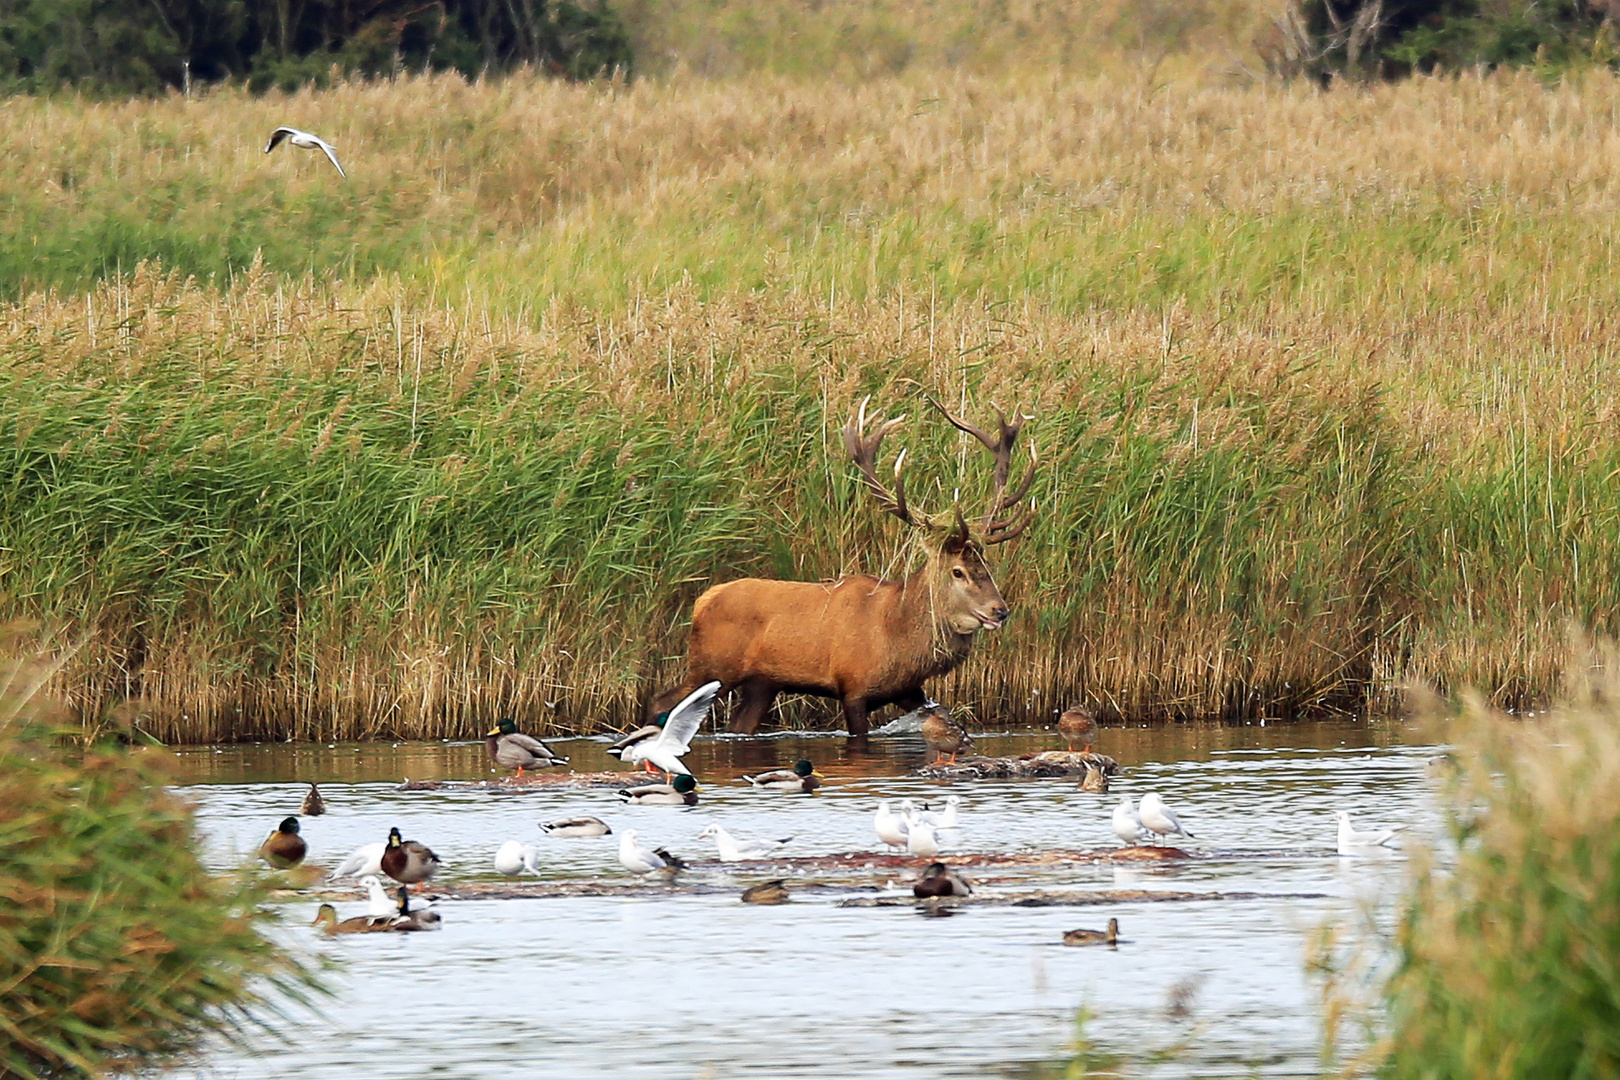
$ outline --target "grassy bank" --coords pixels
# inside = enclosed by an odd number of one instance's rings
[[[1367,704],[1408,674],[1493,688],[1508,703],[1556,686],[1567,619],[1611,631],[1616,620],[1613,344],[1617,82],[1603,75],[1550,91],[1528,78],[1428,80],[1343,94],[1164,82],[1148,68],[1099,80],[913,73],[856,87],[767,76],[612,87],[410,81],[261,100],[231,95],[119,105],[9,100],[0,181],[23,239],[0,251],[0,365],[4,608],[89,638],[62,683],[85,710],[138,695],[164,738],[469,734],[497,709],[567,728],[623,722],[646,689],[672,679],[689,601],[710,582],[746,572],[805,578],[905,566],[905,543],[852,485],[835,435],[855,400],[919,414],[921,385],[983,414],[989,402],[1024,402],[1044,458],[1038,528],[1006,554],[1002,581],[1019,614],[942,689],[990,717],[1033,720],[1076,692],[1135,718],[1270,715]],[[906,431],[918,484],[983,483],[962,442],[923,422]],[[264,131],[293,119],[337,139],[351,182],[311,155],[258,153]],[[203,284],[131,268],[148,255]]]

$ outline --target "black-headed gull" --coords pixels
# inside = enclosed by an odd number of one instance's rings
[[[887,845],[897,847],[906,846],[908,828],[904,818],[891,810],[888,800],[881,800],[873,820],[874,829],[879,839]]]
[[[1197,838],[1182,825],[1175,814],[1156,793],[1149,792],[1142,797],[1140,808],[1141,823],[1161,837],[1174,833],[1188,837]]]
[[[1112,813],[1112,828],[1118,838],[1125,844],[1134,846],[1140,843],[1144,833],[1144,827],[1131,798],[1126,795]]]
[[[333,145],[313,134],[289,127],[279,127],[272,133],[263,153],[268,154],[282,142],[285,141],[296,147],[306,149],[319,149],[323,151],[342,177],[346,179],[346,174],[338,160]]]
[[[722,827],[711,823],[700,832],[698,839],[714,838],[721,862],[733,862],[767,858],[791,841],[791,837],[780,839],[741,839],[733,837]]]
[[[1394,846],[1389,842],[1394,840],[1404,826],[1385,829],[1359,831],[1353,828],[1347,811],[1337,811],[1338,824],[1337,850],[1340,855],[1366,854],[1373,848]]]

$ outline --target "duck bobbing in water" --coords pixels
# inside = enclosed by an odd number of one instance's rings
[[[751,776],[746,775],[741,778],[757,789],[809,793],[814,791],[821,786],[820,774],[816,772],[813,763],[807,759],[801,759],[789,770],[776,770]]]
[[[971,886],[967,880],[941,862],[934,862],[927,867],[922,876],[913,885],[914,896],[921,898],[929,898],[955,896],[962,897],[971,895]]]
[[[1061,715],[1057,724],[1058,733],[1064,738],[1071,752],[1077,752],[1077,744],[1084,744],[1079,748],[1079,752],[1090,753],[1099,731],[1094,714],[1083,705],[1075,704],[1067,708]]]
[[[775,879],[747,888],[741,895],[742,902],[751,904],[770,905],[786,903],[789,899],[789,892],[783,879]]]
[[[1118,943],[1118,918],[1110,918],[1106,930],[1077,929],[1064,932],[1062,940],[1064,945],[1076,946],[1102,944],[1113,946]]]
[[[1095,793],[1107,793],[1109,789],[1107,776],[1101,768],[1087,760],[1085,764],[1085,772],[1080,784],[1080,790]]]
[[[517,777],[521,777],[525,768],[537,768],[568,764],[570,758],[557,755],[541,741],[518,731],[514,720],[510,718],[501,718],[493,730],[486,733],[486,746],[491,759],[497,764],[505,768],[515,768]]]
[[[439,868],[440,860],[428,847],[414,840],[403,841],[399,828],[390,828],[388,840],[380,860],[380,867],[384,873],[395,880],[407,885],[424,883],[432,878]]]
[[[694,777],[689,774],[675,775],[672,783],[647,785],[619,790],[617,794],[626,804],[669,805],[696,805],[698,801],[698,786]]]
[[[310,925],[319,925],[327,934],[384,932],[390,929],[391,917],[359,916],[339,921],[336,910],[331,903],[323,903],[319,907],[315,918]]]
[[[307,844],[300,835],[300,825],[297,817],[286,817],[280,824],[262,843],[259,854],[271,867],[282,870],[291,869],[302,862],[307,852]]]
[[[301,813],[305,816],[319,816],[325,813],[324,802],[315,783],[310,783],[309,790],[304,796],[301,807]]]
[[[925,710],[921,723],[921,733],[927,746],[936,753],[936,763],[954,764],[958,754],[972,744],[972,740],[963,725],[951,718],[944,706],[937,704]]]
[[[611,828],[599,818],[587,816],[540,823],[539,828],[549,835],[563,837],[595,837],[612,834]]]
[[[397,914],[388,922],[388,929],[395,932],[407,932],[437,930],[441,928],[442,918],[439,913],[431,908],[420,908],[412,910],[409,905],[409,895],[407,887],[401,886],[398,892],[398,905]]]

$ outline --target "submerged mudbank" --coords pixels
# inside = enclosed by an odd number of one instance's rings
[[[1195,892],[1129,889],[1106,889],[1102,890],[1037,890],[1025,892],[979,893],[964,897],[957,896],[921,898],[910,896],[853,897],[838,901],[839,908],[916,908],[920,909],[994,906],[999,907],[1025,907],[1094,906],[1103,904],[1318,899],[1328,896],[1324,893],[1208,892]]]
[[[663,783],[661,777],[639,772],[568,772],[564,773],[528,773],[521,777],[505,776],[491,780],[464,781],[456,780],[412,780],[405,778],[395,789],[402,792],[453,790],[473,790],[491,792],[504,792],[575,790],[610,788],[619,789],[650,783]]]
[[[954,762],[934,762],[915,768],[913,775],[932,779],[965,780],[1066,777],[1083,776],[1090,769],[1098,769],[1106,776],[1114,776],[1120,769],[1113,757],[1093,752],[1045,751],[1004,757],[976,756],[961,758]]]

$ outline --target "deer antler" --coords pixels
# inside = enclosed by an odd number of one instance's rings
[[[1035,511],[1033,503],[1022,505],[1033,483],[1038,465],[1038,458],[1034,444],[1029,444],[1031,460],[1028,470],[1010,495],[1005,492],[1010,474],[1012,452],[1023,423],[1030,418],[1015,411],[1011,423],[1004,412],[994,405],[999,422],[999,437],[993,438],[980,428],[953,415],[936,399],[929,397],[930,403],[954,426],[977,439],[994,457],[993,478],[994,486],[992,498],[982,523],[985,545],[1003,543],[1021,534],[1033,520]],[[1001,517],[1008,511],[1015,511],[1011,516]]]
[[[867,397],[860,404],[857,416],[852,417],[843,430],[844,446],[861,473],[864,482],[883,510],[914,526],[927,527],[934,524],[929,516],[911,508],[906,500],[902,470],[905,457],[904,449],[897,456],[894,467],[894,492],[890,492],[876,474],[876,459],[882,440],[905,421],[904,415],[881,422],[869,436],[866,431],[866,406],[871,398]]]

